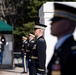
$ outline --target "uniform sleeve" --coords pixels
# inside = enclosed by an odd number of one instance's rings
[[[28,44],[29,43],[25,42],[25,51],[26,51]]]
[[[31,49],[34,43],[34,41],[31,41],[30,46]]]
[[[38,43],[37,47],[38,53],[38,66],[37,70],[38,68],[38,73],[41,74],[43,74],[45,72],[45,68],[46,56],[46,44],[44,40],[39,40]]]

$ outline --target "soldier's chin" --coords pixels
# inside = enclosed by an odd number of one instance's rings
[[[51,35],[56,36],[55,34],[51,32]]]

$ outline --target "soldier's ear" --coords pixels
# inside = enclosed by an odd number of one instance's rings
[[[70,22],[66,22],[65,29],[65,31],[69,31],[71,29],[71,25]]]

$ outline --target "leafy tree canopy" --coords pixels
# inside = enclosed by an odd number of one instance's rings
[[[28,34],[31,32],[33,32],[33,27],[35,22],[39,22],[39,15],[38,17],[40,6],[41,8],[42,4],[48,1],[53,1],[51,0],[5,0],[5,4],[6,8],[11,7],[12,7],[12,11],[11,12],[14,10],[16,13],[17,14],[13,14],[13,15],[10,13],[6,15],[6,18],[9,24],[10,22],[14,27],[15,31],[14,29],[14,33],[15,37],[14,35],[15,44],[17,45],[17,44],[19,45],[14,48],[16,49],[18,46],[19,48],[19,46],[21,42],[16,40],[21,40],[21,36],[24,35],[28,37]]]

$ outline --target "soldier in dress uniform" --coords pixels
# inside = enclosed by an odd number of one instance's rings
[[[76,42],[73,37],[73,33],[75,29],[76,23],[76,8],[73,7],[69,5],[69,6],[64,4],[56,3],[54,3],[54,7],[55,11],[54,16],[51,20],[52,21],[51,26],[51,34],[57,37],[58,38],[58,42],[56,44],[55,48],[54,53],[48,65],[47,70],[47,75],[76,75],[76,68],[75,70],[76,66]]]
[[[46,28],[46,25],[40,24],[35,24],[34,31],[34,33],[37,39],[36,40],[33,46],[32,51],[31,62],[33,63],[31,64],[33,67],[33,71],[31,75],[44,75],[45,74],[45,70],[46,56],[46,42],[43,36],[44,29]]]
[[[35,35],[32,33],[30,33],[29,36],[29,41],[28,46],[26,52],[26,58],[28,61],[29,73],[29,75],[31,75],[31,71],[32,73],[31,69],[32,65],[31,67],[31,59],[32,47],[34,43],[34,41]]]
[[[21,50],[22,62],[23,70],[25,70],[21,73],[27,73],[27,69],[26,56],[26,51],[28,43],[27,42],[27,37],[23,36],[22,37],[22,52]]]
[[[6,43],[6,40],[4,36],[0,33],[0,65],[2,65],[3,55],[4,47]]]

